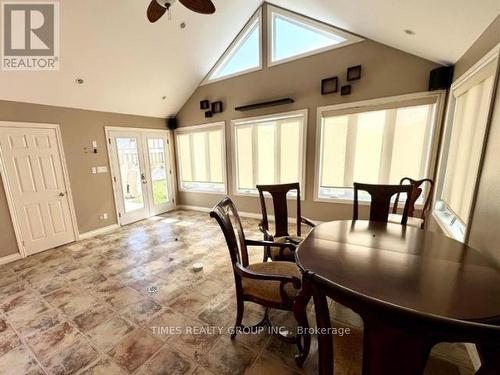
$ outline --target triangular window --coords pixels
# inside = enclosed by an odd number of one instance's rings
[[[343,31],[322,23],[276,7],[268,6],[269,65],[280,63],[307,56],[361,41],[362,39]]]
[[[210,72],[205,82],[215,81],[257,70],[262,69],[261,48],[261,25],[262,13],[260,9],[242,31]]]

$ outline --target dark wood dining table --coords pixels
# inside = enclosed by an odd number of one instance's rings
[[[307,302],[311,295],[314,299],[316,313],[321,374],[333,374],[333,347],[330,318],[326,296],[352,309],[362,317],[364,328],[363,375],[411,375],[422,374],[432,346],[439,342],[475,342],[477,330],[461,327],[463,321],[474,321],[480,331],[500,322],[500,270],[497,264],[486,255],[470,247],[443,235],[411,227],[388,223],[350,220],[324,223],[314,228],[296,251],[296,261],[303,274],[302,301]],[[295,310],[296,315],[305,314],[305,306],[300,306]],[[500,373],[500,361],[490,365]],[[500,327],[497,333],[494,327],[494,334],[500,339]]]

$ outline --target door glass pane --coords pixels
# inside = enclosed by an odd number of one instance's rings
[[[130,212],[144,208],[144,200],[142,188],[142,183],[138,152],[138,140],[135,138],[116,138],[116,142],[120,171],[121,180],[125,211]]]
[[[148,147],[151,176],[153,195],[153,199],[154,205],[159,205],[167,203],[169,201],[168,188],[167,171],[165,147],[164,140],[160,138],[156,139],[148,139]]]

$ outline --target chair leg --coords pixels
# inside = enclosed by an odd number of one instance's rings
[[[267,262],[268,258],[269,258],[269,254],[270,250],[269,247],[264,247],[263,254],[263,262]]]
[[[244,301],[238,297],[237,302],[237,315],[235,324],[234,331],[231,335],[231,339],[235,339],[237,332],[237,330],[242,327],[242,323],[244,311]]]

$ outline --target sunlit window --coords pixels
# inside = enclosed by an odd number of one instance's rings
[[[261,11],[259,11],[241,32],[233,43],[228,49],[209,74],[205,82],[213,81],[231,77],[261,68]]]
[[[353,182],[379,184],[399,184],[403,176],[418,179],[427,177],[433,124],[435,116],[435,97],[411,101],[390,103],[379,106],[363,106],[334,110],[321,111],[318,188],[317,197],[325,199],[353,199]]]
[[[236,192],[256,194],[256,184],[273,184],[303,182],[305,143],[305,132],[307,117],[307,111],[299,111],[285,114],[233,121],[235,160]]]
[[[324,51],[360,41],[363,39],[333,27],[289,11],[268,5],[268,26],[270,63],[275,63],[284,62],[293,59]]]
[[[181,128],[176,131],[176,141],[178,164],[180,189],[184,191],[191,191],[223,193],[226,191],[225,184],[225,162],[224,139],[224,123],[218,123],[211,125],[204,125],[196,127]]]
[[[435,212],[438,220],[455,239],[464,240],[472,206],[483,147],[487,129],[487,120],[491,104],[497,60],[494,59],[464,81],[460,81],[452,86],[450,106],[451,113],[445,136],[445,141],[443,149],[442,180],[439,185],[438,197]]]

